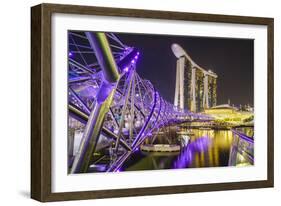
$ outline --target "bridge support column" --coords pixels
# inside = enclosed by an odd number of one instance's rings
[[[99,33],[86,32],[86,35],[96,55],[99,64],[102,70],[104,80],[97,94],[96,101],[95,105],[91,111],[89,118],[87,122],[83,136],[78,153],[75,157],[70,173],[83,173],[87,172],[91,159],[96,147],[100,134],[105,116],[108,111],[113,99],[116,88],[117,83],[120,77],[120,76],[115,60],[113,56],[105,33],[97,32]]]

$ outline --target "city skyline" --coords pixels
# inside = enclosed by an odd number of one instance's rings
[[[240,39],[218,38],[202,37],[174,36],[142,34],[133,34],[117,33],[118,37],[126,44],[137,48],[140,52],[140,58],[137,64],[137,72],[144,78],[149,79],[166,100],[173,103],[175,89],[176,75],[176,58],[171,49],[171,45],[174,43],[180,44],[188,53],[195,62],[200,66],[208,70],[212,70],[218,75],[217,86],[218,99],[217,104],[225,104],[229,101],[236,106],[249,104],[253,106],[254,88],[254,64],[253,66],[254,53],[253,40],[249,39]]]

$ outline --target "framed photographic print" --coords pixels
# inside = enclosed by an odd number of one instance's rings
[[[131,196],[242,189],[273,187],[274,178],[273,155],[273,19],[267,18],[159,11],[48,4],[41,4],[31,8],[31,126],[31,197],[42,202],[52,201]]]

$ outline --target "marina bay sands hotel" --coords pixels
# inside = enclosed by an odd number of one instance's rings
[[[176,44],[172,44],[171,48],[174,54],[177,58],[176,75],[176,82],[175,91],[174,106],[181,110],[187,109],[193,112],[200,112],[207,108],[211,107],[216,106],[217,100],[217,74],[216,74],[210,70],[207,71],[195,63],[191,58],[180,45]]]

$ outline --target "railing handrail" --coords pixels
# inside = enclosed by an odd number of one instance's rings
[[[238,131],[234,129],[231,129],[231,131],[235,134],[239,136],[239,138],[243,139],[244,140],[253,144],[254,143],[254,139]]]

